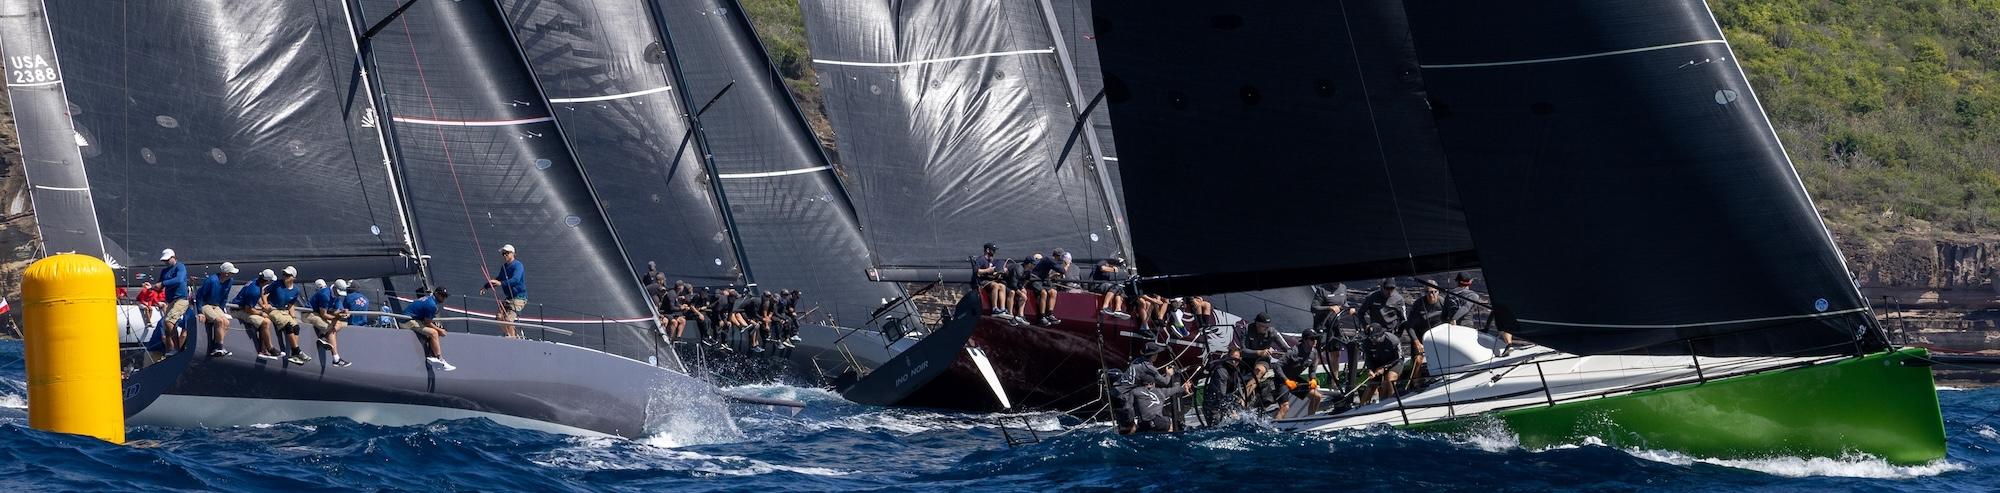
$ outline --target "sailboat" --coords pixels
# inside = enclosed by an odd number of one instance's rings
[[[1101,314],[1095,293],[1059,293],[1054,323],[1042,323],[1037,310],[1025,320],[990,314],[991,302],[973,291],[972,258],[986,242],[1000,247],[998,257],[1031,268],[1030,255],[1062,248],[1076,258],[1070,278],[1085,279],[1098,260],[1124,257],[1129,251],[1121,195],[1110,177],[1117,158],[1109,152],[1109,134],[1092,117],[1096,79],[1072,69],[1090,44],[1077,29],[1088,29],[1088,4],[1068,1],[976,2],[825,1],[801,4],[828,114],[876,262],[870,276],[882,282],[943,283],[966,292],[941,296],[958,319],[974,325],[969,343],[949,368],[931,379],[899,378],[894,385],[858,386],[843,394],[859,403],[978,410],[1024,409],[1096,411],[1098,379],[1108,364],[1120,366],[1148,341],[1170,342],[1186,362],[1198,362],[1210,344],[1226,344],[1226,338],[1162,337],[1139,328],[1135,321]]]
[[[618,261],[621,249],[490,2],[403,2],[384,0],[177,3],[8,1],[1,4],[7,55],[64,62],[49,81],[7,85],[24,138],[45,252],[80,252],[128,269],[121,282],[137,283],[166,248],[177,249],[193,280],[229,261],[244,272],[295,266],[304,276],[364,280],[389,307],[435,284],[458,294],[444,304],[445,356],[458,367],[450,372],[427,363],[409,331],[365,326],[347,327],[338,341],[350,367],[333,367],[324,348],[305,366],[251,357],[251,336],[234,327],[222,342],[240,353],[220,358],[184,351],[136,369],[127,378],[125,410],[134,425],[225,426],[325,417],[396,426],[475,416],[518,427],[582,435],[643,436],[668,420],[728,419],[721,391],[693,376],[657,336],[650,307]],[[530,339],[495,337],[496,294],[480,292],[502,244],[514,245],[535,271],[534,301],[516,323]],[[190,328],[189,348],[206,349],[206,330]]]
[[[733,286],[746,294],[793,289],[804,293],[796,340],[751,342],[743,333],[730,334],[728,346],[710,347],[692,325],[677,346],[686,358],[707,362],[707,370],[729,380],[801,379],[808,382],[864,378],[892,360],[905,367],[932,367],[922,361],[953,357],[949,351],[963,345],[968,330],[924,329],[900,286],[869,282],[861,275],[872,259],[843,184],[815,141],[738,6],[733,1],[659,2],[638,0],[576,1],[499,1],[535,76],[555,107],[554,122],[563,127],[614,225],[638,225],[618,228],[633,273],[652,262],[666,277],[708,287]],[[939,346],[945,350],[908,352],[921,346]]]
[[[1489,334],[1450,325],[1427,331],[1432,379],[1412,394],[1330,414],[1283,417],[1274,426],[1308,431],[1384,425],[1423,430],[1503,429],[1531,447],[1598,439],[1615,446],[1673,450],[1714,457],[1871,455],[1896,463],[1924,463],[1945,457],[1943,425],[1925,351],[1890,346],[1861,295],[1721,31],[1702,1],[1584,1],[1526,9],[1507,3],[1415,1],[1246,4],[1220,9],[1203,2],[1098,2],[1096,14],[1108,103],[1123,146],[1123,177],[1140,264],[1163,276],[1141,285],[1156,291],[1194,293],[1411,275],[1479,267],[1485,272],[1498,328],[1535,344],[1508,351]],[[1225,217],[1266,235],[1241,243],[1197,242],[1175,235],[1175,223]],[[1190,200],[1182,190],[1192,181],[1255,196],[1258,200]],[[1358,206],[1336,217],[1322,216],[1330,196]],[[1243,214],[1252,205],[1270,205],[1262,216]]]

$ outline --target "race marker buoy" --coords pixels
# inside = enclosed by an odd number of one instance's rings
[[[118,358],[117,318],[114,276],[110,267],[100,259],[80,254],[58,254],[35,262],[26,270],[23,281],[24,341],[28,385],[29,423],[34,429],[91,436],[115,443],[125,442],[125,430],[121,375]]]

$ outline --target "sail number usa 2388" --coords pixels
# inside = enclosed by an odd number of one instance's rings
[[[9,56],[6,63],[7,71],[6,81],[11,84],[27,84],[57,81],[59,76],[55,67],[47,61],[42,54],[31,55]]]

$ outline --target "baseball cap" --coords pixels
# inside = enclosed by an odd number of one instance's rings
[[[350,285],[348,281],[343,279],[337,279],[333,284],[336,293],[345,295]]]
[[[1272,319],[1268,315],[1267,313],[1260,313],[1255,316],[1253,321],[1256,323],[1271,323]]]
[[[170,249],[164,249],[159,260],[164,261],[175,257],[176,255],[175,250],[168,248]]]
[[[222,273],[230,274],[234,274],[240,271],[235,267],[233,263],[229,262],[224,262],[220,265],[220,269]]]
[[[327,282],[323,279],[317,279],[313,282],[316,289],[322,289],[327,287]]]
[[[260,272],[259,277],[267,281],[276,280],[277,277],[273,271],[269,269],[266,269]]]
[[[287,266],[282,269],[282,272],[287,276],[296,276],[297,272],[296,268],[292,266]]]
[[[515,253],[516,251],[514,246],[510,244],[505,244],[500,248],[500,252],[505,253]]]

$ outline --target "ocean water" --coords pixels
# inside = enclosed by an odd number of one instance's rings
[[[0,342],[0,489],[15,491],[677,491],[1025,491],[1294,491],[1422,489],[1426,491],[1677,490],[1795,491],[1994,491],[2000,483],[2000,388],[1940,390],[1951,447],[1947,461],[1923,466],[1897,466],[1867,457],[1716,460],[1654,450],[1618,449],[1586,441],[1542,450],[1524,450],[1504,432],[1456,436],[1410,434],[1384,429],[1308,434],[1273,432],[1250,423],[1173,435],[1119,437],[1103,426],[1065,427],[1076,422],[1050,414],[992,415],[877,408],[849,404],[828,391],[775,385],[739,387],[740,392],[805,400],[811,406],[798,414],[739,406],[730,425],[665,431],[642,440],[569,437],[507,428],[484,420],[449,421],[410,427],[380,427],[333,419],[214,429],[134,428],[125,447],[27,428],[19,342]],[[1016,435],[1030,428],[1042,441],[1009,448],[997,423],[1003,420]]]

